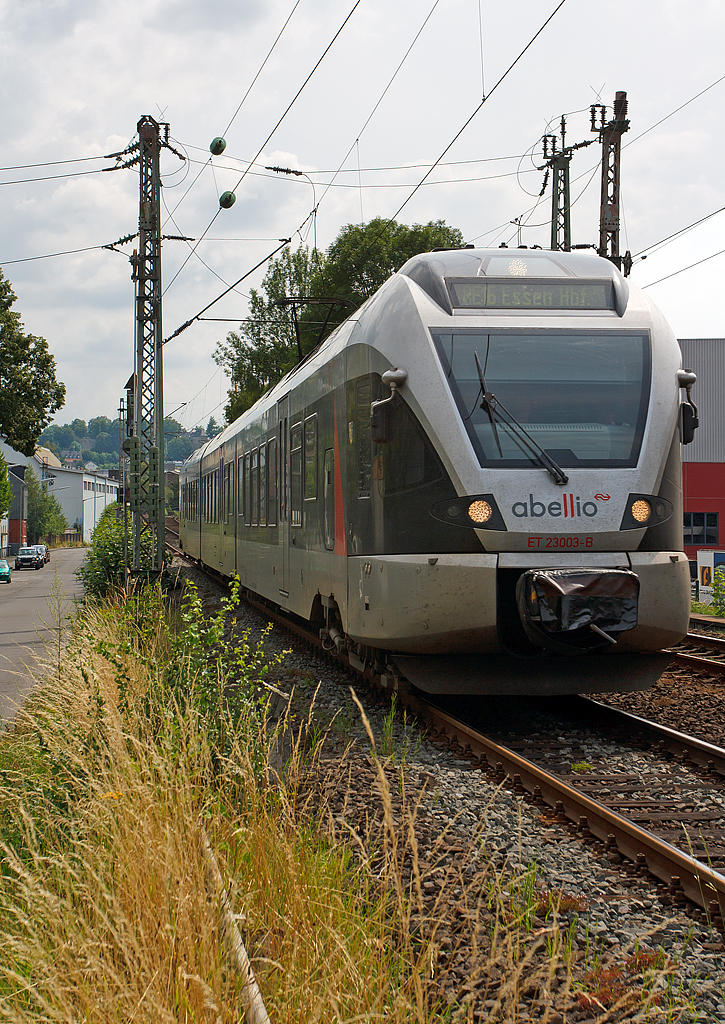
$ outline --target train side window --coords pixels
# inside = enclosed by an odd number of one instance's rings
[[[306,419],[304,425],[305,491],[305,500],[313,500],[317,498],[318,473],[317,444],[317,413]]]
[[[237,500],[237,509],[238,517],[244,517],[244,489],[243,484],[244,480],[243,457],[239,457],[237,465],[237,483],[238,487]]]
[[[356,395],[355,424],[355,437],[357,461],[357,492],[359,498],[369,498],[371,494],[372,480],[372,464],[370,410],[372,398],[371,384],[367,382],[357,384]]]
[[[262,444],[259,449],[259,526],[266,526],[267,498],[267,482],[266,445]]]
[[[251,482],[250,459],[250,453],[244,454],[244,516],[245,526],[250,526],[251,522]]]
[[[251,515],[251,525],[256,526],[259,521],[259,453],[256,449],[250,453]]]
[[[216,469],[213,474],[213,501],[212,505],[213,515],[213,522],[217,524],[220,520],[219,510],[220,494],[220,470]]]
[[[234,515],[234,462],[230,461],[224,465],[224,520],[227,524]]]
[[[296,527],[302,527],[302,424],[295,424],[290,431],[290,486],[291,526]]]
[[[271,438],[268,443],[267,460],[267,475],[268,483],[267,498],[268,506],[267,521],[269,526],[276,526],[277,520],[277,438]]]

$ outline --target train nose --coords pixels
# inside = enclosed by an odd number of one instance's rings
[[[521,574],[516,587],[516,600],[522,624],[528,638],[532,643],[552,653],[575,655],[602,650],[615,644],[619,635],[636,627],[638,616],[639,582],[636,574],[627,570],[578,568],[530,570]]]

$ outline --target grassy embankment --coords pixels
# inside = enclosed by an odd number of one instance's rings
[[[528,876],[506,880],[484,861],[475,884],[451,877],[450,891],[476,908],[456,941],[471,950],[470,985],[450,985],[439,924],[423,910],[415,831],[416,802],[403,808],[405,821],[396,825],[389,780],[401,767],[375,758],[382,827],[375,837],[350,833],[349,842],[330,841],[329,812],[315,787],[318,749],[309,743],[310,730],[293,733],[287,720],[271,728],[261,681],[266,671],[263,651],[242,637],[230,643],[227,619],[235,602],[209,621],[192,591],[181,612],[169,612],[157,589],[128,600],[94,601],[67,619],[57,587],[52,601],[57,640],[48,650],[47,678],[0,741],[0,836],[3,846],[0,904],[0,1018],[13,1022],[230,1022],[240,1020],[240,990],[219,929],[218,901],[208,887],[201,845],[205,830],[230,886],[267,1008],[275,1024],[327,1021],[467,1021],[486,1004],[486,1020],[517,1021],[519,1004],[539,1008],[545,1021],[558,1005],[577,1005],[571,982],[575,925],[560,929],[549,893],[546,911]],[[647,1015],[668,991],[652,959],[611,976],[592,953],[587,994],[577,998],[597,1019],[620,1019],[624,1006]]]

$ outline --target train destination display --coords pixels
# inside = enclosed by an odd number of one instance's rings
[[[464,278],[466,279],[446,279],[453,306],[457,308],[474,309],[488,308],[526,310],[603,310],[614,309],[613,287],[611,281],[559,280],[532,280],[524,281],[507,279],[501,280]]]

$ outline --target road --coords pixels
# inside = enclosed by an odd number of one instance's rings
[[[72,610],[75,599],[82,597],[83,588],[73,575],[85,557],[85,548],[65,548],[51,550],[51,561],[41,569],[14,571],[11,584],[0,584],[0,721],[12,718],[19,705],[36,684],[38,671],[42,671],[37,658],[44,655],[43,641],[52,639],[51,627],[59,618],[54,606],[60,602],[51,595],[56,577],[59,583],[61,614],[66,615]],[[9,557],[9,564],[14,566],[14,557]]]

